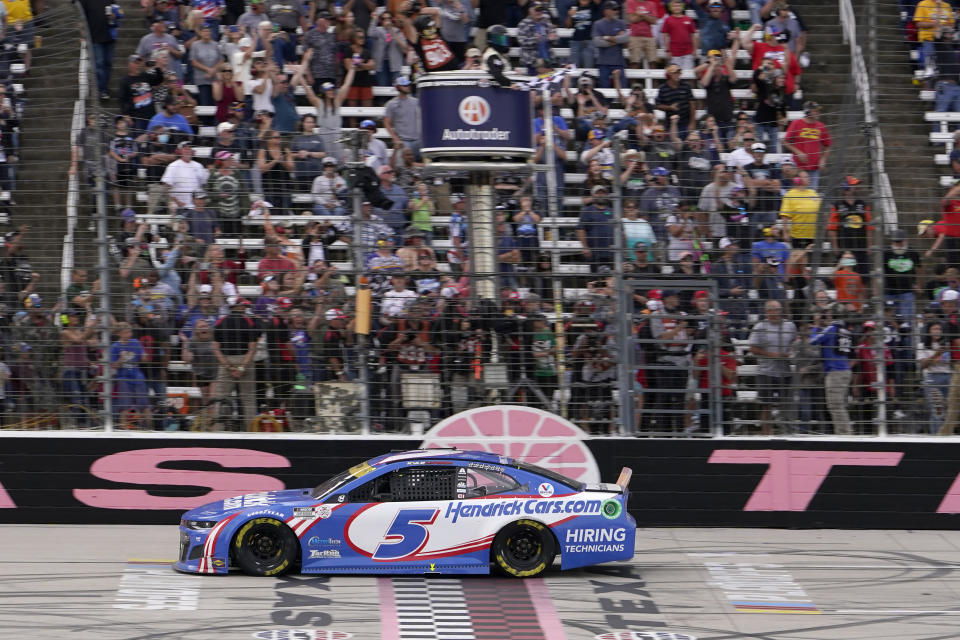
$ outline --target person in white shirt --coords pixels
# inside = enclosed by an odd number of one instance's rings
[[[322,161],[323,167],[323,173],[315,178],[312,185],[311,192],[314,198],[314,212],[319,215],[343,215],[341,204],[337,194],[347,187],[345,179],[337,173],[337,163],[336,159],[328,157]]]
[[[264,56],[264,51],[253,53],[253,59],[251,73],[251,78],[246,84],[246,92],[252,96],[252,104],[253,112],[266,111],[273,114],[275,110],[272,102],[273,94],[273,71],[268,64]]]
[[[234,80],[240,83],[246,89],[251,78],[252,58],[254,52],[253,41],[248,37],[242,37],[237,44],[237,49],[230,55],[230,61],[232,64]]]
[[[384,316],[400,316],[412,302],[417,298],[417,293],[406,288],[407,281],[406,276],[400,275],[394,275],[391,279],[392,289],[384,292],[381,303],[381,311]]]
[[[360,122],[360,129],[367,131],[367,143],[364,152],[366,165],[371,168],[376,172],[380,167],[389,164],[388,151],[384,142],[374,137],[377,130],[377,124],[372,120],[367,119]]]
[[[168,165],[161,178],[161,182],[167,188],[171,203],[171,212],[181,209],[194,209],[193,196],[194,192],[202,191],[208,177],[208,171],[198,162],[193,160],[193,149],[189,141],[182,141],[177,148],[178,158]]]

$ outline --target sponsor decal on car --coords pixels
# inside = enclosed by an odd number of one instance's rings
[[[271,504],[273,496],[273,492],[258,492],[225,499],[223,502],[223,509],[226,510],[259,506],[265,506]]]
[[[451,502],[446,509],[444,518],[454,523],[461,518],[493,517],[506,516],[544,514],[600,514],[602,500],[581,500],[583,499],[545,501],[540,499],[528,499],[526,500],[512,500],[482,503]]]
[[[316,536],[312,536],[308,541],[308,545],[312,547],[321,546],[336,546],[342,544],[342,540],[338,539],[330,538],[323,538]]]
[[[614,529],[592,528],[576,528],[567,530],[564,541],[563,552],[570,553],[624,552],[624,543],[627,538],[627,529],[622,527]]]
[[[321,550],[313,549],[309,551],[309,559],[325,559],[334,558],[339,559],[341,556],[339,550],[333,549],[325,549]]]
[[[486,463],[475,462],[471,462],[467,464],[469,468],[481,470],[486,470],[498,472],[502,472],[503,471],[502,467],[497,465]]]
[[[258,510],[249,514],[249,516],[253,517],[258,516],[270,516],[275,517],[281,519],[285,518],[285,514],[275,510]]]
[[[353,477],[358,478],[363,476],[375,470],[375,468],[366,462],[351,467],[348,471]]]
[[[615,499],[608,499],[603,502],[602,507],[602,512],[603,516],[609,519],[615,519],[621,515],[623,508],[622,503]]]
[[[293,507],[293,517],[298,518],[312,518],[316,516],[316,507]]]
[[[538,487],[538,492],[540,496],[545,497],[551,497],[554,493],[554,487],[551,483],[547,482],[542,482]]]

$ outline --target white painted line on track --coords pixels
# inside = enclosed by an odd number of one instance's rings
[[[916,610],[874,609],[842,609],[826,613],[847,614],[881,614],[886,615],[891,614],[898,615],[902,614],[907,615],[923,614],[938,615],[960,615],[960,610]]]

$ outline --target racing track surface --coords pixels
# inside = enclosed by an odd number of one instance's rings
[[[177,529],[173,526],[0,526],[0,639],[287,639],[424,640],[428,639],[529,640],[671,638],[623,631],[672,631],[672,639],[724,640],[740,638],[763,640],[927,640],[960,638],[960,532],[822,531],[707,529],[652,529],[639,531],[635,561],[567,572],[551,571],[543,579],[527,580],[481,577],[288,576],[281,578],[252,578],[241,575],[197,577],[174,573],[167,563],[177,552]]]

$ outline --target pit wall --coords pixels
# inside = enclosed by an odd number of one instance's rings
[[[658,440],[601,438],[583,440],[603,481],[614,482],[623,466],[633,467],[629,508],[640,526],[956,529],[960,520],[960,441],[756,440]],[[102,435],[42,437],[38,435],[0,437],[0,523],[176,524],[182,511],[204,503],[249,492],[313,486],[349,466],[390,451],[418,448],[420,439],[295,439],[280,437],[198,437],[170,439],[158,434],[116,437]]]

